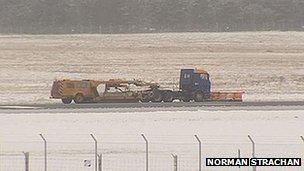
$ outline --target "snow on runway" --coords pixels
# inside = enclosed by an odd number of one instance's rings
[[[171,169],[172,160],[169,154],[174,153],[181,155],[180,170],[196,170],[194,163],[197,162],[197,144],[193,134],[197,134],[203,141],[203,157],[235,157],[237,148],[241,149],[243,156],[251,157],[251,144],[246,135],[251,134],[257,144],[257,156],[264,157],[303,157],[303,145],[300,138],[303,134],[304,110],[252,111],[241,110],[219,111],[206,111],[202,110],[192,111],[157,111],[145,112],[93,113],[79,112],[75,109],[75,113],[62,113],[58,114],[48,113],[23,114],[18,112],[14,113],[1,113],[0,118],[0,133],[2,154],[18,154],[24,151],[30,151],[36,157],[35,161],[42,161],[43,144],[38,134],[42,132],[49,142],[49,152],[52,159],[49,166],[55,170],[84,170],[83,159],[94,159],[94,145],[89,134],[93,132],[100,142],[99,152],[104,154],[105,166],[106,170],[143,170],[144,164],[144,142],[140,134],[144,133],[148,138],[151,144],[151,159],[155,163],[151,165],[151,170],[167,170]],[[43,162],[33,162],[33,170],[38,170],[43,166]],[[296,170],[300,168],[291,168],[287,170]],[[60,167],[55,168],[56,162]],[[68,160],[74,158],[73,162]]]

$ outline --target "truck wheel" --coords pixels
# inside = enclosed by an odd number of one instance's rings
[[[160,91],[158,90],[154,90],[153,93],[152,98],[152,102],[161,102],[162,100],[162,95]]]
[[[204,98],[204,94],[201,92],[197,92],[196,94],[195,92],[194,99],[196,102],[203,102],[205,97]]]
[[[85,102],[84,101],[84,96],[83,95],[79,93],[79,94],[76,95],[74,99],[74,102],[78,104],[81,103]]]
[[[164,93],[163,97],[163,101],[166,102],[171,102],[175,99],[173,99],[173,95],[172,91],[168,91]]]
[[[150,99],[149,95],[143,95],[142,99],[140,101],[144,103],[146,103],[150,101]]]
[[[191,99],[188,97],[183,97],[182,100],[184,102],[190,102]]]
[[[72,102],[72,98],[63,98],[65,99],[61,99],[64,104],[70,104]]]

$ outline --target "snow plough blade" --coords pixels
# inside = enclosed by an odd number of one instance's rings
[[[243,96],[244,92],[211,92],[210,97],[212,102],[213,101],[237,101],[242,102],[243,100]]]

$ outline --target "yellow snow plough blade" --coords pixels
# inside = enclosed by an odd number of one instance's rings
[[[243,100],[243,96],[244,92],[211,92],[210,97],[212,102],[213,101],[238,101],[242,102]]]

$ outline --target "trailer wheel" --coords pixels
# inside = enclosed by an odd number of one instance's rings
[[[78,104],[81,103],[85,102],[84,101],[84,96],[80,93],[76,94],[76,96],[74,98],[74,102]]]
[[[201,92],[197,92],[196,94],[195,92],[194,99],[196,102],[203,102],[205,98],[203,93]]]
[[[152,98],[152,102],[161,102],[163,100],[162,95],[162,93],[158,90],[154,90],[153,93]]]
[[[70,104],[72,102],[72,98],[63,98],[65,99],[61,99],[64,104]]]
[[[142,99],[140,101],[144,103],[150,102],[150,98],[148,94],[144,94],[146,95],[143,95]]]
[[[182,100],[184,102],[190,102],[191,99],[188,97],[183,97]]]
[[[174,100],[172,91],[168,91],[164,93],[163,96],[163,101],[166,102],[172,102]]]

